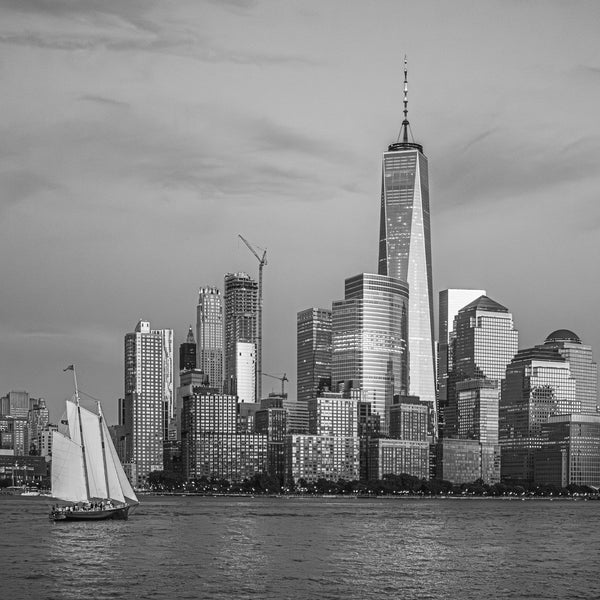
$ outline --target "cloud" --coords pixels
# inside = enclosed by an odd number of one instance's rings
[[[463,148],[463,151],[467,151],[474,145],[476,145],[496,131],[496,128],[492,128],[477,135],[466,143]]]
[[[22,169],[13,169],[0,173],[0,207],[7,207],[15,205],[38,193],[44,192],[50,190],[54,191],[59,190],[61,186],[40,174],[30,170]]]
[[[95,103],[111,107],[122,108],[130,108],[130,104],[126,102],[120,101],[113,99],[95,95],[86,94],[80,97],[79,100],[87,102]]]

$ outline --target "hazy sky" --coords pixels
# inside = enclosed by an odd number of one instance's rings
[[[257,262],[236,235],[269,249],[265,276],[263,369],[271,373],[287,372],[295,397],[296,311],[342,298],[344,278],[377,268],[381,153],[396,139],[402,118],[402,58],[409,59],[409,118],[416,141],[423,143],[430,167],[434,292],[449,287],[479,287],[512,310],[523,348],[540,342],[555,328],[572,328],[600,355],[600,168],[600,2],[534,1],[497,2],[301,1],[0,0],[0,394],[19,388],[47,399],[55,422],[73,388],[64,367],[75,362],[82,390],[103,399],[109,420],[116,420],[116,399],[123,394],[123,337],[143,317],[155,328],[175,328],[177,347],[194,321],[198,286],[222,285],[223,273],[244,270],[256,276]],[[264,392],[280,389],[277,380],[264,379]]]

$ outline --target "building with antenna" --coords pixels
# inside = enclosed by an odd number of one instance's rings
[[[433,423],[436,418],[436,385],[433,334],[433,301],[428,164],[422,145],[409,140],[407,65],[405,58],[404,67],[404,118],[397,142],[390,145],[383,155],[382,170],[381,205],[378,272],[408,283],[410,293],[408,310],[409,392],[429,404]]]

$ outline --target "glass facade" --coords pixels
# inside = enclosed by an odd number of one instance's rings
[[[567,330],[559,330],[549,335],[543,345],[556,348],[559,352],[569,363],[572,374],[576,381],[576,395],[582,413],[597,414],[598,410],[598,379],[597,364],[593,361],[592,348],[582,343],[577,335]]]
[[[447,384],[448,374],[452,369],[452,346],[451,342],[454,328],[454,320],[460,310],[481,296],[487,295],[485,290],[462,289],[447,289],[439,292],[439,315],[438,326],[439,330],[438,341],[438,408],[440,415],[439,420],[443,422],[443,412],[447,399]]]
[[[197,308],[196,338],[197,342],[197,365],[208,377],[211,386],[222,392],[223,380],[223,356],[224,352],[223,341],[223,308],[222,299],[219,289],[215,287],[206,287],[199,290],[199,298]]]
[[[297,313],[297,400],[304,401],[316,397],[319,391],[331,389],[332,332],[332,310],[317,308],[310,308]]]
[[[433,303],[428,168],[427,159],[417,143],[397,143],[389,147],[389,151],[383,154],[378,272],[408,283],[410,291],[408,317],[408,345],[410,356],[410,393],[429,403],[435,415],[436,407],[436,388],[433,334]]]
[[[387,429],[386,410],[393,402],[393,394],[406,394],[408,386],[408,361],[407,338],[409,293],[407,285],[402,281],[378,274],[361,274],[345,280],[345,300],[333,302],[332,369],[332,380],[334,388],[341,383],[350,382],[353,389],[363,391],[363,400],[371,402],[373,411],[380,416],[382,431]]]
[[[456,383],[456,390],[457,403],[456,412],[456,437],[463,439],[475,439],[487,444],[498,444],[499,394],[499,389],[497,380],[479,379],[470,379]]]
[[[534,451],[542,447],[542,428],[552,415],[567,414],[579,412],[576,397],[576,385],[568,364],[555,348],[538,346],[519,352],[507,368],[506,377],[502,385],[499,414],[499,433],[502,452],[502,479],[533,481],[533,465]]]
[[[549,417],[548,422],[542,426],[542,433],[544,440],[541,448],[534,453],[534,479],[535,483],[553,484],[563,488],[573,483],[574,485],[600,487],[600,416],[587,414],[575,414],[553,416]]]

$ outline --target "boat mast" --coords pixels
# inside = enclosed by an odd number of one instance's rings
[[[102,455],[103,461],[105,481],[107,493],[107,499],[110,499],[110,492],[108,476],[108,470],[106,456],[105,442],[104,435],[104,431],[102,426],[103,420],[103,414],[100,403],[101,402],[97,401],[97,405],[99,421],[101,440]]]
[[[84,470],[84,475],[86,490],[86,494],[89,502],[90,499],[89,482],[87,466],[85,445],[82,425],[80,401],[79,398],[77,383],[76,373],[74,365],[69,365],[71,366],[64,370],[72,370],[73,372],[74,385],[75,389],[75,394],[80,435]]]

